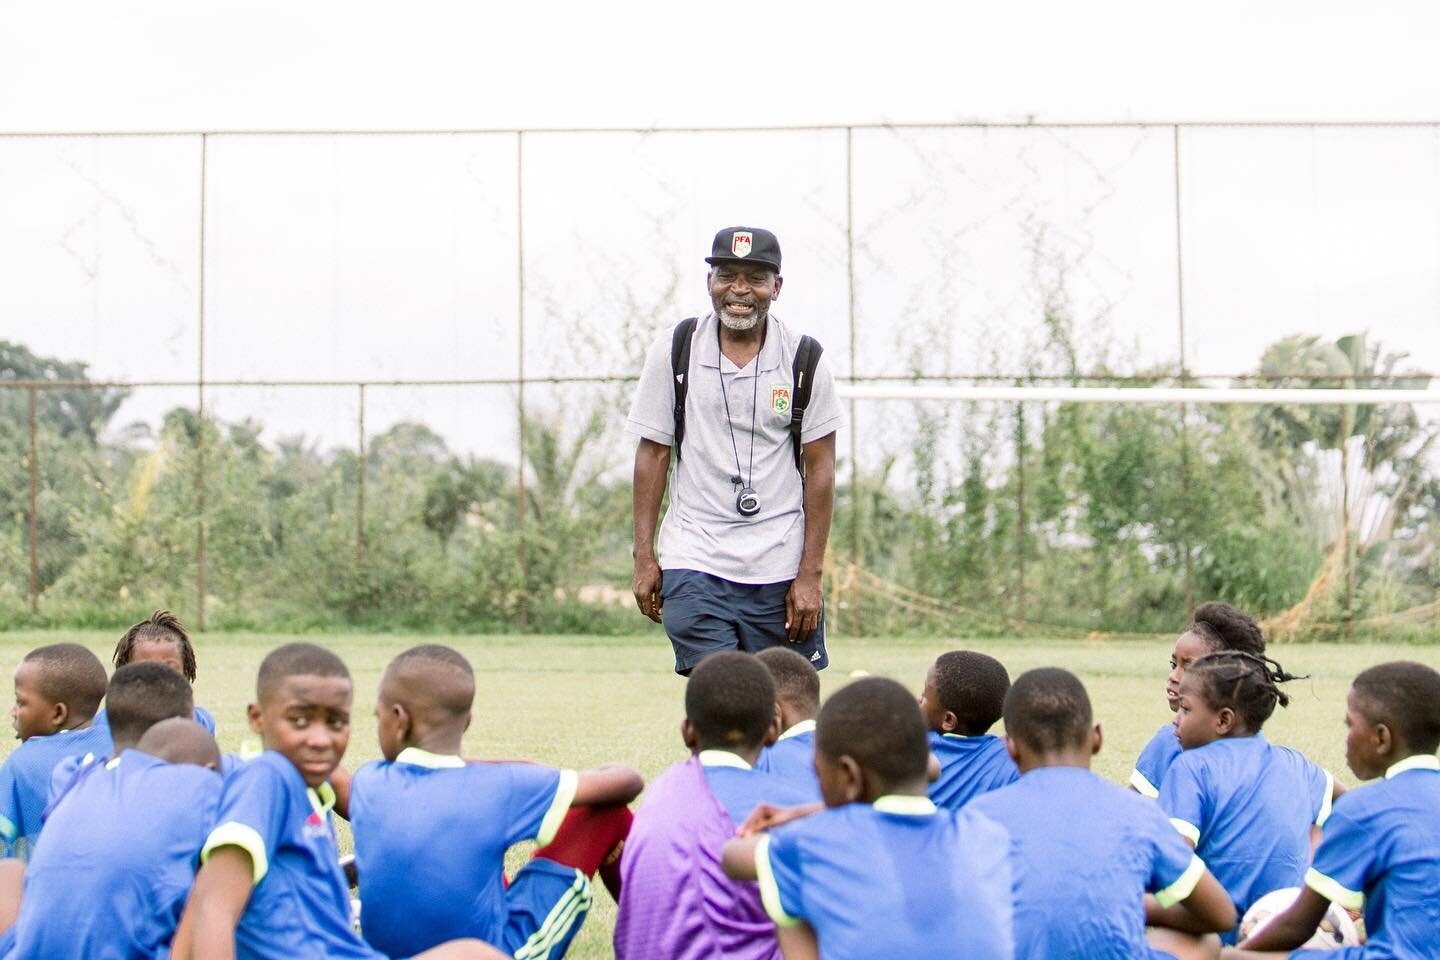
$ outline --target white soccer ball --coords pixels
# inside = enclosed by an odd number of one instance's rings
[[[1337,904],[1331,903],[1315,933],[1299,947],[1307,949],[1320,949],[1337,950],[1342,947],[1360,945],[1360,940],[1357,928],[1347,912]],[[1264,895],[1247,910],[1240,924],[1239,933],[1241,941],[1263,929],[1274,917],[1289,908],[1300,896],[1301,888],[1283,888]]]

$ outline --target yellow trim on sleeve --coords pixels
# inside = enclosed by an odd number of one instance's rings
[[[542,819],[536,838],[537,845],[544,846],[553,841],[575,798],[578,788],[578,773],[573,770],[562,769],[553,800],[549,808]]]
[[[1346,909],[1358,911],[1363,909],[1365,898],[1363,892],[1353,891],[1312,867],[1305,874],[1305,885],[1324,898]]]
[[[1325,789],[1321,805],[1315,821],[1315,826],[1322,826],[1328,819],[1332,810],[1334,791],[1334,777],[1328,770],[1323,770],[1325,777]]]
[[[1138,768],[1133,768],[1128,784],[1140,794],[1151,799],[1158,799],[1158,788],[1150,782]]]
[[[258,885],[268,872],[268,861],[263,840],[257,831],[247,825],[234,821],[227,821],[212,831],[201,851],[200,860],[203,865],[217,849],[226,846],[236,846],[248,853],[252,861],[252,869],[253,875],[252,886]]]
[[[799,919],[788,915],[784,910],[769,855],[771,837],[766,834],[761,836],[754,849],[755,866],[762,904],[770,918],[778,927],[793,927],[799,923]]]
[[[1168,908],[1186,899],[1192,894],[1206,870],[1206,866],[1198,856],[1194,856],[1182,875],[1172,884],[1154,894],[1157,902],[1163,908]]]
[[[1171,817],[1170,821],[1180,834],[1188,839],[1197,846],[1201,835],[1199,828],[1185,820]]]
[[[0,838],[2,838],[7,842],[13,844],[16,840],[18,836],[18,829],[15,823],[7,817],[0,815]]]

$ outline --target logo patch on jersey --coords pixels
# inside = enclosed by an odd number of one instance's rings
[[[789,385],[772,385],[771,394],[771,409],[778,414],[787,414],[791,408],[791,391]]]
[[[307,839],[311,839],[328,835],[328,829],[325,819],[317,812],[312,811],[305,821],[302,832]]]
[[[748,256],[752,248],[753,242],[753,236],[752,232],[738,231],[732,235],[732,253],[737,257],[743,258]]]

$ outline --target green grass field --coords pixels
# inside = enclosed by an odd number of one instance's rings
[[[323,644],[343,656],[354,673],[356,688],[352,739],[345,763],[352,768],[378,756],[372,712],[380,673],[393,655],[418,642],[448,642],[469,657],[477,672],[476,716],[464,744],[470,756],[526,757],[561,766],[582,767],[612,759],[633,765],[649,779],[685,755],[678,731],[683,709],[683,682],[672,674],[669,647],[657,629],[653,635],[632,637],[428,636],[338,634],[301,637],[242,633],[205,635],[197,640],[199,668],[195,699],[217,715],[221,748],[235,751],[251,734],[243,719],[259,662],[272,646],[300,638]],[[1088,687],[1107,740],[1095,768],[1110,780],[1125,783],[1137,751],[1170,715],[1162,695],[1169,654],[1169,641],[1108,641],[984,640],[965,644],[934,639],[858,639],[836,636],[831,643],[832,667],[823,674],[825,692],[839,688],[856,669],[895,677],[917,692],[928,665],[939,652],[965,645],[1001,658],[1013,676],[1034,667],[1058,664],[1079,674]],[[1349,785],[1355,781],[1343,763],[1344,700],[1350,678],[1369,665],[1393,659],[1416,659],[1440,668],[1440,647],[1367,645],[1288,645],[1271,650],[1290,671],[1311,676],[1287,686],[1294,702],[1266,727],[1271,739],[1299,748]],[[29,648],[62,640],[83,641],[107,662],[117,635],[95,631],[0,632],[0,662],[11,668]],[[615,907],[602,891],[570,955],[579,958],[607,958]],[[517,865],[526,853],[518,850],[511,856]]]

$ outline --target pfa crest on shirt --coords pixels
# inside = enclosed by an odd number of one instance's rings
[[[791,389],[789,385],[772,385],[771,392],[771,408],[774,413],[783,415],[789,413],[791,408]]]

